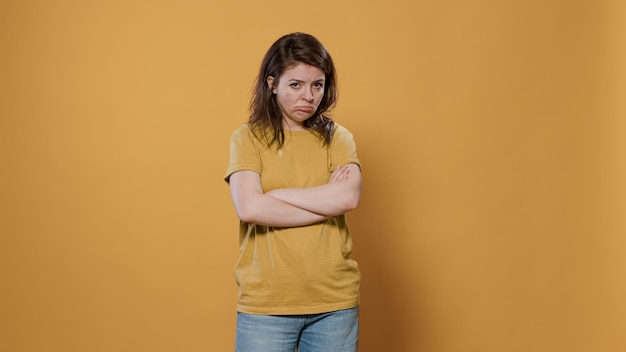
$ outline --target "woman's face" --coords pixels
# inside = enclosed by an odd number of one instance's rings
[[[302,130],[304,121],[311,117],[316,111],[324,95],[325,75],[319,68],[302,63],[299,63],[285,70],[276,83],[273,76],[268,77],[267,84],[276,96],[278,104],[281,109],[283,117],[283,127],[292,130]]]

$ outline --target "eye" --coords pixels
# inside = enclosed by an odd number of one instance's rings
[[[298,88],[299,87],[299,83],[298,82],[294,82],[290,84],[290,87],[294,88]]]
[[[324,88],[324,84],[321,82],[315,82],[314,85],[314,87],[320,89]]]

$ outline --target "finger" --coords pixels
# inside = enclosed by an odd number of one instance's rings
[[[340,180],[344,180],[347,179],[347,175],[349,171],[350,170],[346,168],[342,168],[339,173],[339,178]]]
[[[329,183],[336,182],[339,178],[340,173],[339,171],[339,167],[336,167],[331,174],[329,181]]]
[[[344,166],[338,166],[335,170],[333,177],[333,182],[346,180],[350,171],[349,167],[346,165],[342,165]]]
[[[345,167],[343,166],[337,166],[332,173],[330,178],[329,183],[340,181],[345,179]]]

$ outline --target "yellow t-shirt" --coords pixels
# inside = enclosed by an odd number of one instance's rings
[[[360,274],[357,263],[350,257],[352,250],[352,240],[344,214],[311,225],[298,227],[270,227],[240,222],[239,233],[240,255],[235,267],[235,278],[239,288],[237,310],[244,313],[280,315],[293,314],[312,314],[352,308],[359,304],[359,292]],[[230,137],[230,160],[226,175],[226,181],[235,171],[250,170],[260,174],[264,192],[279,188],[296,188],[316,186],[328,183],[332,170],[339,165],[354,163],[360,166],[352,134],[342,126],[336,124],[335,131],[330,147],[325,147],[318,136],[308,131],[285,131],[285,143],[278,151],[275,144],[270,149],[252,134],[249,126],[245,124],[236,130]]]

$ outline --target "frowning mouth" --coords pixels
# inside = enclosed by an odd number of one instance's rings
[[[314,111],[313,107],[305,106],[299,106],[295,108],[297,109],[295,110],[303,112],[310,113]]]

